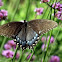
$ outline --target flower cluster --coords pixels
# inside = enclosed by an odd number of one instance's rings
[[[35,8],[34,12],[38,13],[36,14],[39,15],[43,14],[44,8]],[[40,3],[45,3],[50,2],[50,0],[41,0]]]
[[[51,56],[50,61],[48,62],[60,62],[60,58],[57,56]]]
[[[0,20],[5,20],[7,18],[8,12],[5,10],[0,10]]]
[[[50,36],[47,37],[47,40],[45,36],[44,35],[41,39],[41,40],[44,44],[45,41],[48,41]],[[54,43],[54,38],[55,37],[51,36],[50,43]]]
[[[44,8],[35,8],[34,12],[38,13],[37,14],[37,15],[41,15],[43,12]]]
[[[45,3],[51,1],[49,0],[41,0],[40,4],[41,3]]]
[[[59,1],[58,3],[55,3],[51,6],[54,8],[60,10],[58,11],[62,11],[62,3],[61,5]]]
[[[6,57],[7,58],[13,58],[14,52],[10,50],[3,50],[2,55]]]
[[[10,50],[3,50],[2,55],[6,57],[7,58],[13,58],[14,52]],[[18,59],[20,55],[18,52],[16,55],[16,59]]]
[[[6,57],[7,58],[13,58],[14,52],[10,50],[11,48],[16,49],[16,45],[14,41],[13,40],[9,40],[4,46],[5,50],[3,50],[2,55]],[[16,55],[16,59],[18,59],[20,55],[18,52]]]
[[[50,43],[54,43],[54,38],[55,37],[51,36]],[[50,36],[48,36],[47,39],[48,42]]]
[[[48,41],[50,36],[47,37],[47,39],[44,35],[41,39],[41,40],[43,43],[41,47],[42,49],[42,51],[46,49],[47,45],[43,44],[46,42],[44,41]],[[54,43],[54,37],[52,36],[51,35],[50,44]]]
[[[62,20],[62,3],[61,5],[59,1],[58,3],[55,3],[51,6],[54,8],[58,10],[58,11],[59,12],[55,13],[55,17],[56,17],[61,20]]]
[[[9,40],[4,46],[5,49],[7,50],[12,48],[13,46],[13,49],[16,49],[16,45],[14,41],[13,40]]]
[[[2,0],[0,0],[0,6],[4,5],[3,4]]]
[[[58,19],[62,20],[62,11],[57,11],[59,12],[55,13],[55,17],[59,18]]]
[[[0,10],[0,21],[3,20],[7,19],[8,13],[6,10]],[[0,8],[3,4],[2,0],[0,0]]]

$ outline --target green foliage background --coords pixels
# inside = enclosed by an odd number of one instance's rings
[[[6,9],[8,12],[8,20],[2,21],[0,23],[1,25],[6,23],[14,21],[19,21],[27,19],[25,20],[29,21],[33,19],[35,19],[36,12],[35,14],[34,10],[37,6],[38,8],[43,7],[44,9],[44,11],[42,15],[41,16],[37,16],[36,19],[50,19],[50,14],[51,14],[55,12],[53,11],[55,10],[50,7],[45,3],[40,4],[40,0],[30,0],[30,3],[29,0],[20,0],[18,4],[18,0],[3,0],[4,4],[0,9]],[[59,26],[61,25],[58,25],[58,27],[52,30],[52,36],[54,36],[55,40],[54,44],[52,44],[50,48],[48,50],[48,54],[46,55],[48,55],[46,59],[48,59],[45,61],[49,61],[48,60],[51,56],[52,55],[56,55],[60,57],[61,62],[62,62],[62,27]],[[35,53],[34,53],[36,57],[36,59],[32,62],[41,62],[41,60],[43,56],[41,47],[42,43],[40,40],[38,44],[37,45],[37,46],[35,50]],[[2,44],[5,40],[5,43],[9,40],[11,39],[1,36],[0,37],[0,48]],[[3,57],[0,52],[0,62],[8,62],[6,61],[11,62],[6,59],[8,58]],[[23,61],[27,62],[27,60],[24,60],[26,52],[30,52],[31,50],[28,49],[24,51],[24,54],[22,58],[21,62],[25,62]],[[51,17],[52,21],[54,18],[54,21],[55,21],[59,24],[59,22],[62,22],[62,21],[57,19],[56,17],[55,19],[52,15]],[[46,36],[46,38],[49,34],[50,36],[50,32],[47,33],[41,36],[42,38],[42,36]],[[50,4],[54,2],[54,0],[53,0],[48,4]],[[21,55],[21,48],[19,51]],[[60,1],[61,4],[62,2],[62,1],[60,0]],[[18,62],[17,59],[16,62]],[[28,8],[28,13],[27,11]],[[56,0],[58,1],[59,1],[59,0]],[[27,18],[26,16],[27,14]],[[50,51],[50,55],[49,53]],[[52,10],[52,13],[51,12]]]

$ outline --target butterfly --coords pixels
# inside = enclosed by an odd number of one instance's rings
[[[22,49],[26,49],[28,46],[29,48],[34,46],[37,42],[39,40],[39,36],[40,36],[45,33],[54,28],[57,27],[58,24],[55,22],[51,20],[41,19],[34,19],[36,20],[32,20],[28,22],[27,23],[24,19],[24,22],[11,22],[0,26],[0,35],[7,36],[7,37],[15,39],[17,45],[18,43],[19,47],[22,47]]]

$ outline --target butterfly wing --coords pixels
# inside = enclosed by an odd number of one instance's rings
[[[27,26],[27,33],[26,40],[29,41],[33,39],[36,35],[36,32],[31,28]]]
[[[21,26],[24,24],[21,22],[11,22],[0,26],[0,35],[10,37],[8,38],[13,38],[11,37],[17,35],[17,33],[21,30]]]
[[[51,20],[41,19],[35,19],[37,20],[33,20],[28,22],[28,26],[32,28],[35,32],[39,34],[43,34],[56,27],[57,25],[57,23]]]

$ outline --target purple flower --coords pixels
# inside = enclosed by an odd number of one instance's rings
[[[17,59],[21,56],[20,55],[18,52],[16,55],[16,59]]]
[[[50,43],[53,43],[54,41],[54,37],[52,36],[51,35]],[[47,41],[48,41],[50,36],[48,36]]]
[[[12,48],[13,46],[13,49],[16,49],[16,45],[14,41],[13,40],[9,40],[4,46],[5,50],[6,48],[7,50]]]
[[[9,45],[13,46],[15,44],[13,40],[9,40],[8,43]]]
[[[4,48],[8,50],[9,49],[11,49],[11,46],[9,44],[5,44],[4,47]]]
[[[44,8],[35,8],[34,12],[38,13],[37,14],[37,15],[41,15],[43,12]]]
[[[41,39],[42,42],[44,43],[46,41],[46,37],[44,35]]]
[[[57,9],[60,11],[62,11],[62,8]]]
[[[58,3],[55,3],[51,6],[54,8],[58,10],[58,11],[59,12],[55,13],[55,17],[56,17],[61,20],[62,20],[62,3],[61,5],[59,1]]]
[[[0,11],[0,20],[2,20],[3,19],[3,15]]]
[[[52,6],[53,8],[58,9],[60,6],[60,2],[56,3],[55,2]]]
[[[31,60],[32,62],[35,58],[35,55],[33,55]],[[27,58],[28,61],[31,56],[31,53],[30,53]],[[27,52],[26,54],[28,54]]]
[[[5,10],[1,10],[0,13],[0,20],[5,20],[7,18],[8,12]]]
[[[51,6],[54,8],[60,10],[58,11],[62,11],[62,3],[61,5],[59,1],[58,3],[55,3]]]
[[[10,50],[3,50],[2,55],[6,57],[7,58],[13,58],[14,52]]]
[[[8,16],[8,12],[5,10],[1,10],[2,14],[3,12],[4,17],[7,17]]]
[[[8,43],[9,45],[13,47],[13,49],[16,49],[16,45],[14,41],[13,40],[9,40]]]
[[[62,4],[59,5],[61,6],[57,9],[60,11],[62,11]]]
[[[47,45],[43,44],[41,47],[43,52],[44,49],[45,51],[47,46]]]
[[[0,6],[4,5],[3,4],[2,0],[0,0]]]
[[[60,58],[57,56],[51,56],[50,61],[48,62],[60,62]]]
[[[41,0],[41,3],[45,3],[51,1],[49,0]]]
[[[62,11],[57,11],[59,12],[55,13],[55,17],[59,18],[58,19],[62,20]]]
[[[15,44],[12,46],[14,50],[15,48],[16,50],[16,44]]]

